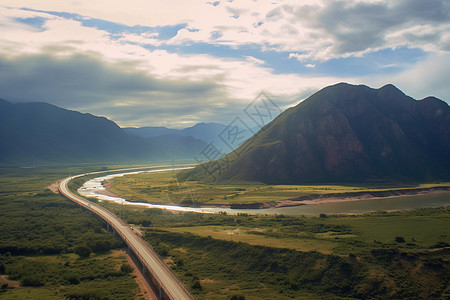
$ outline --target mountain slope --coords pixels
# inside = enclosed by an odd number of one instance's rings
[[[155,139],[146,139],[128,135],[115,123],[105,118],[63,109],[46,103],[24,103],[12,104],[4,100],[0,100],[0,139],[4,142],[0,143],[0,162],[4,163],[27,162],[35,163],[40,162],[109,162],[118,161],[125,162],[152,161],[165,159],[190,158],[204,147],[204,143],[193,138],[179,137],[168,137]],[[167,148],[172,148],[175,144],[176,148],[169,152]]]
[[[295,107],[288,109],[260,131],[257,135],[220,161],[207,164],[196,168],[189,175],[199,178],[215,171],[213,178],[217,180],[236,180],[259,181],[270,183],[338,182],[377,180],[419,180],[445,178],[450,178],[450,108],[446,103],[438,99],[431,97],[418,101],[407,96],[391,84],[378,89],[372,89],[366,86],[355,86],[342,83],[322,89]]]

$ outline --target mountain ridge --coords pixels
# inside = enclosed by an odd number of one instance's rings
[[[228,126],[222,124],[211,122],[202,122],[196,124],[193,126],[182,129],[173,129],[165,127],[151,127],[129,128],[122,128],[128,133],[136,136],[147,137],[156,137],[166,135],[176,135],[188,137],[192,137],[198,139],[203,140],[206,144],[213,143],[215,147],[221,150],[222,153],[227,153],[231,150],[227,144],[221,139],[221,134],[226,130]],[[251,131],[245,130],[246,135],[242,137],[243,142],[250,137]]]
[[[69,163],[90,162],[147,162],[180,159],[190,159],[205,146],[205,142],[189,137],[164,137],[147,139],[130,135],[126,133],[114,122],[106,118],[64,109],[44,102],[11,103],[3,99],[0,103],[0,138],[5,142],[0,145],[0,160],[1,164],[59,162],[64,161]],[[171,147],[171,151],[166,150]]]
[[[450,108],[445,102],[434,97],[428,97],[421,100],[414,100],[392,85],[388,85],[375,89],[362,85],[351,85],[343,83],[323,88],[294,107],[289,108],[234,152],[219,161],[203,165],[189,172],[195,178],[204,178],[208,175],[215,180],[221,181],[238,180],[286,184],[313,182],[343,182],[367,180],[424,180],[450,177],[450,158],[445,154],[450,153]]]

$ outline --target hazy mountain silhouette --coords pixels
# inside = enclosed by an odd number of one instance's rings
[[[202,141],[189,137],[167,135],[156,138],[143,138],[127,134],[115,123],[105,118],[63,109],[46,103],[37,102],[12,104],[4,100],[0,100],[0,138],[2,142],[0,146],[0,163],[11,163],[66,162],[136,162],[184,159],[190,159],[207,145]]]
[[[234,180],[259,181],[270,183],[341,182],[376,180],[417,180],[450,179],[450,109],[448,104],[434,97],[429,97],[422,100],[413,100],[391,84],[378,89],[373,89],[366,86],[356,86],[342,83],[324,88],[296,106],[285,111],[234,152],[218,160],[197,167],[187,175],[197,179],[208,177],[219,181]]]
[[[129,133],[133,135],[144,137],[156,137],[168,134],[190,137],[203,140],[207,144],[213,142],[216,147],[220,149],[222,153],[226,153],[230,150],[228,146],[224,143],[220,137],[220,135],[225,129],[226,131],[227,126],[222,124],[216,123],[199,123],[194,126],[182,129],[172,129],[165,127],[152,127],[130,128],[123,128],[125,132]],[[243,138],[243,142],[244,141],[252,136],[248,135]],[[251,133],[248,130],[244,132]]]

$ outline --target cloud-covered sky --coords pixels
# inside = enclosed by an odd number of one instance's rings
[[[248,0],[201,1],[193,0],[84,0],[70,1],[48,0],[3,0],[0,4],[0,98],[15,102],[43,101],[66,108],[108,117],[122,126],[165,126],[174,128],[187,127],[199,122],[231,122],[263,90],[282,108],[290,106],[326,85],[342,82],[380,87],[391,82],[417,100],[432,95],[450,102],[450,2],[446,0],[356,0],[338,1],[324,0],[308,1],[296,0],[276,1]]]

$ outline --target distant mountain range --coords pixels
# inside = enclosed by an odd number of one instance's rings
[[[205,179],[221,181],[238,180],[263,182],[275,184],[298,184],[312,182],[354,182],[378,180],[421,180],[450,179],[450,109],[448,104],[434,97],[428,97],[422,100],[415,100],[407,96],[393,85],[387,85],[379,89],[373,89],[363,85],[357,86],[342,83],[324,88],[297,105],[284,112],[236,150],[220,160],[201,165],[185,174],[186,178]]]
[[[212,142],[214,146],[221,150],[224,154],[230,152],[229,146],[226,145],[221,138],[221,134],[227,129],[227,126],[217,123],[199,123],[193,126],[183,129],[172,129],[164,127],[152,127],[130,128],[122,128],[128,133],[136,136],[145,137],[156,137],[169,134],[174,135],[189,137],[191,137],[202,140],[208,144]],[[244,141],[251,137],[251,132],[245,129],[242,139]],[[256,132],[257,130],[252,129]]]
[[[146,138],[128,134],[113,122],[105,118],[64,109],[45,103],[38,102],[13,104],[0,98],[0,164],[14,164],[58,162],[76,163],[85,162],[151,162],[164,160],[168,161],[184,159],[191,159],[207,145],[204,141],[188,136],[168,134]]]

